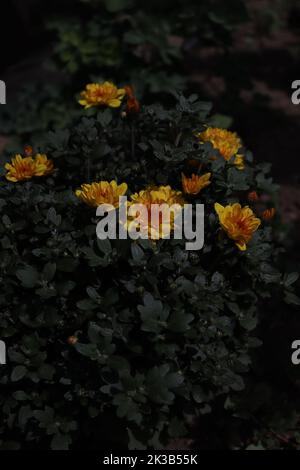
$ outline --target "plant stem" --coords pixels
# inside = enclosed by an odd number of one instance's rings
[[[91,160],[89,154],[87,157],[87,182],[90,183],[91,173]]]
[[[135,158],[135,127],[133,122],[132,121],[130,126],[131,130],[131,156],[134,161]]]

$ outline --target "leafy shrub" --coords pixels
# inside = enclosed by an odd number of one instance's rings
[[[1,366],[0,395],[1,415],[0,436],[1,448],[46,448],[59,449],[76,447],[161,448],[171,439],[189,434],[192,418],[206,415],[244,393],[244,378],[251,366],[252,350],[260,346],[256,328],[266,311],[282,300],[283,291],[289,302],[298,302],[291,286],[298,276],[286,277],[276,267],[278,250],[272,230],[272,222],[263,222],[244,253],[221,230],[214,206],[216,202],[224,205],[239,202],[244,206],[250,204],[260,215],[265,206],[260,202],[248,202],[248,193],[268,194],[274,201],[276,188],[268,174],[269,165],[254,163],[250,152],[239,148],[245,159],[245,169],[236,168],[233,157],[227,161],[209,142],[201,143],[194,133],[204,131],[211,106],[194,96],[174,95],[174,104],[168,108],[158,105],[144,106],[139,114],[126,114],[125,101],[121,108],[93,108],[83,111],[70,128],[49,133],[35,148],[52,159],[57,170],[51,175],[18,182],[6,181],[4,169],[0,190],[1,224],[1,269],[2,275],[0,337],[8,343],[9,365]],[[188,176],[195,171],[211,173],[211,183],[197,195],[186,195],[187,200],[205,204],[205,244],[202,251],[185,251],[185,240],[98,240],[95,231],[95,211],[76,198],[74,191],[83,183],[111,179],[128,183],[129,195],[149,185],[167,185],[181,191],[181,172]]]

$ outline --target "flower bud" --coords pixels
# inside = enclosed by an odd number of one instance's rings
[[[24,153],[26,157],[28,157],[32,156],[33,152],[33,150],[32,146],[28,145],[25,145],[24,148]]]
[[[74,336],[69,336],[67,340],[67,343],[70,345],[74,345],[78,342],[78,338],[77,337],[73,335]]]
[[[252,191],[248,193],[248,197],[247,195],[249,201],[254,202],[258,201],[259,199],[259,197],[256,191]]]
[[[273,219],[273,216],[274,218],[276,212],[275,208],[271,208],[264,210],[262,214],[262,218],[266,221]]]

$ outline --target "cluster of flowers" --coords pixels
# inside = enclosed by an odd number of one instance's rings
[[[253,234],[261,224],[261,220],[255,216],[254,212],[248,206],[243,207],[238,203],[228,205],[224,207],[216,202],[215,207],[221,226],[230,238],[235,241],[236,245],[241,251],[245,251],[250,240]],[[124,196],[127,190],[127,185],[124,183],[117,185],[116,181],[102,181],[98,183],[84,184],[76,192],[76,196],[89,205],[93,207],[97,207],[102,204],[109,204],[117,208],[119,205],[119,197]],[[149,223],[149,234],[151,234],[151,207],[154,205],[161,205],[165,204],[170,207],[176,205],[183,207],[185,202],[182,192],[174,190],[169,186],[150,187],[143,190],[130,196],[129,207],[134,204],[141,204],[148,209],[147,225]],[[203,177],[192,176],[192,178],[186,178],[183,174],[183,186],[185,194],[197,194],[196,189],[198,183]],[[161,225],[155,238],[162,238],[164,233],[169,231],[167,226],[166,229]],[[211,183],[205,180],[205,183],[199,184],[198,188],[206,186]],[[173,219],[170,219],[170,226],[173,230]],[[190,187],[193,192],[189,192]]]
[[[152,204],[166,204],[170,206],[177,204],[183,207],[185,202],[183,193],[190,196],[196,196],[204,189],[211,184],[211,173],[206,173],[202,175],[192,174],[190,178],[182,174],[182,192],[174,190],[169,186],[148,187],[135,194],[131,195],[129,204],[142,204],[146,206],[150,216]],[[221,227],[234,242],[241,251],[245,250],[254,233],[260,225],[261,221],[248,206],[243,207],[238,203],[230,204],[224,207],[216,202],[215,207]],[[136,98],[131,87],[117,88],[113,83],[105,82],[101,84],[93,83],[87,85],[85,90],[81,92],[81,98],[78,102],[86,109],[95,106],[108,106],[114,108],[120,107],[125,96],[127,96],[126,113],[138,113],[140,109],[140,104]],[[39,154],[33,157],[32,147],[26,147],[24,159],[21,155],[16,155],[12,160],[11,164],[6,164],[7,173],[5,178],[12,182],[27,180],[37,176],[46,176],[54,171],[53,161],[47,159],[47,155]],[[210,127],[195,136],[201,143],[210,142],[226,161],[233,159],[233,163],[240,171],[245,168],[244,156],[238,153],[242,145],[240,139],[237,134],[224,129]],[[117,209],[119,205],[119,197],[125,195],[128,188],[126,183],[119,184],[115,181],[101,181],[82,185],[75,193],[80,200],[92,207],[97,207],[102,204],[110,204]],[[269,220],[274,217],[275,208],[265,210],[262,214],[262,219]],[[260,198],[253,190],[248,196],[249,201],[256,201]]]

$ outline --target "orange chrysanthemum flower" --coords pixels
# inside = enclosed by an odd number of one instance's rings
[[[236,246],[242,251],[246,251],[248,242],[252,239],[253,233],[257,230],[261,223],[260,219],[256,217],[252,210],[247,206],[243,207],[238,203],[231,204],[224,207],[218,203],[215,203],[215,209],[219,218],[220,224],[224,231],[227,233],[228,237],[235,241]]]
[[[45,154],[37,154],[35,158],[29,156],[24,158],[19,154],[12,158],[11,163],[8,163],[4,166],[7,170],[6,179],[12,182],[16,182],[30,179],[34,177],[46,176],[54,171],[54,166],[52,161],[48,159]]]
[[[271,208],[264,210],[262,214],[262,218],[266,221],[273,219],[273,216],[274,218],[276,212],[275,208]]]
[[[186,177],[183,173],[182,176],[182,185],[184,193],[192,195],[197,195],[200,191],[206,187],[211,184],[210,177],[211,177],[211,173],[207,173],[201,176],[200,176],[193,174],[192,174],[191,178]]]
[[[237,153],[240,148],[242,144],[241,140],[236,133],[229,131],[225,129],[209,127],[204,131],[197,134],[197,136],[201,142],[210,142],[216,150],[217,149],[225,160],[228,161],[235,156],[234,164],[237,168],[241,170],[245,168],[244,160],[244,156]]]
[[[83,184],[80,189],[76,190],[75,194],[80,200],[84,202],[88,205],[92,207],[97,207],[102,204],[109,204],[116,208],[119,207],[119,197],[124,195],[128,188],[126,182],[119,185],[114,180],[110,182],[106,181],[95,182],[90,184]]]
[[[122,100],[126,93],[124,88],[119,89],[112,83],[107,81],[99,84],[97,83],[93,83],[86,85],[86,89],[80,93],[81,98],[78,102],[87,109],[94,106],[106,106],[115,108],[120,107]]]

